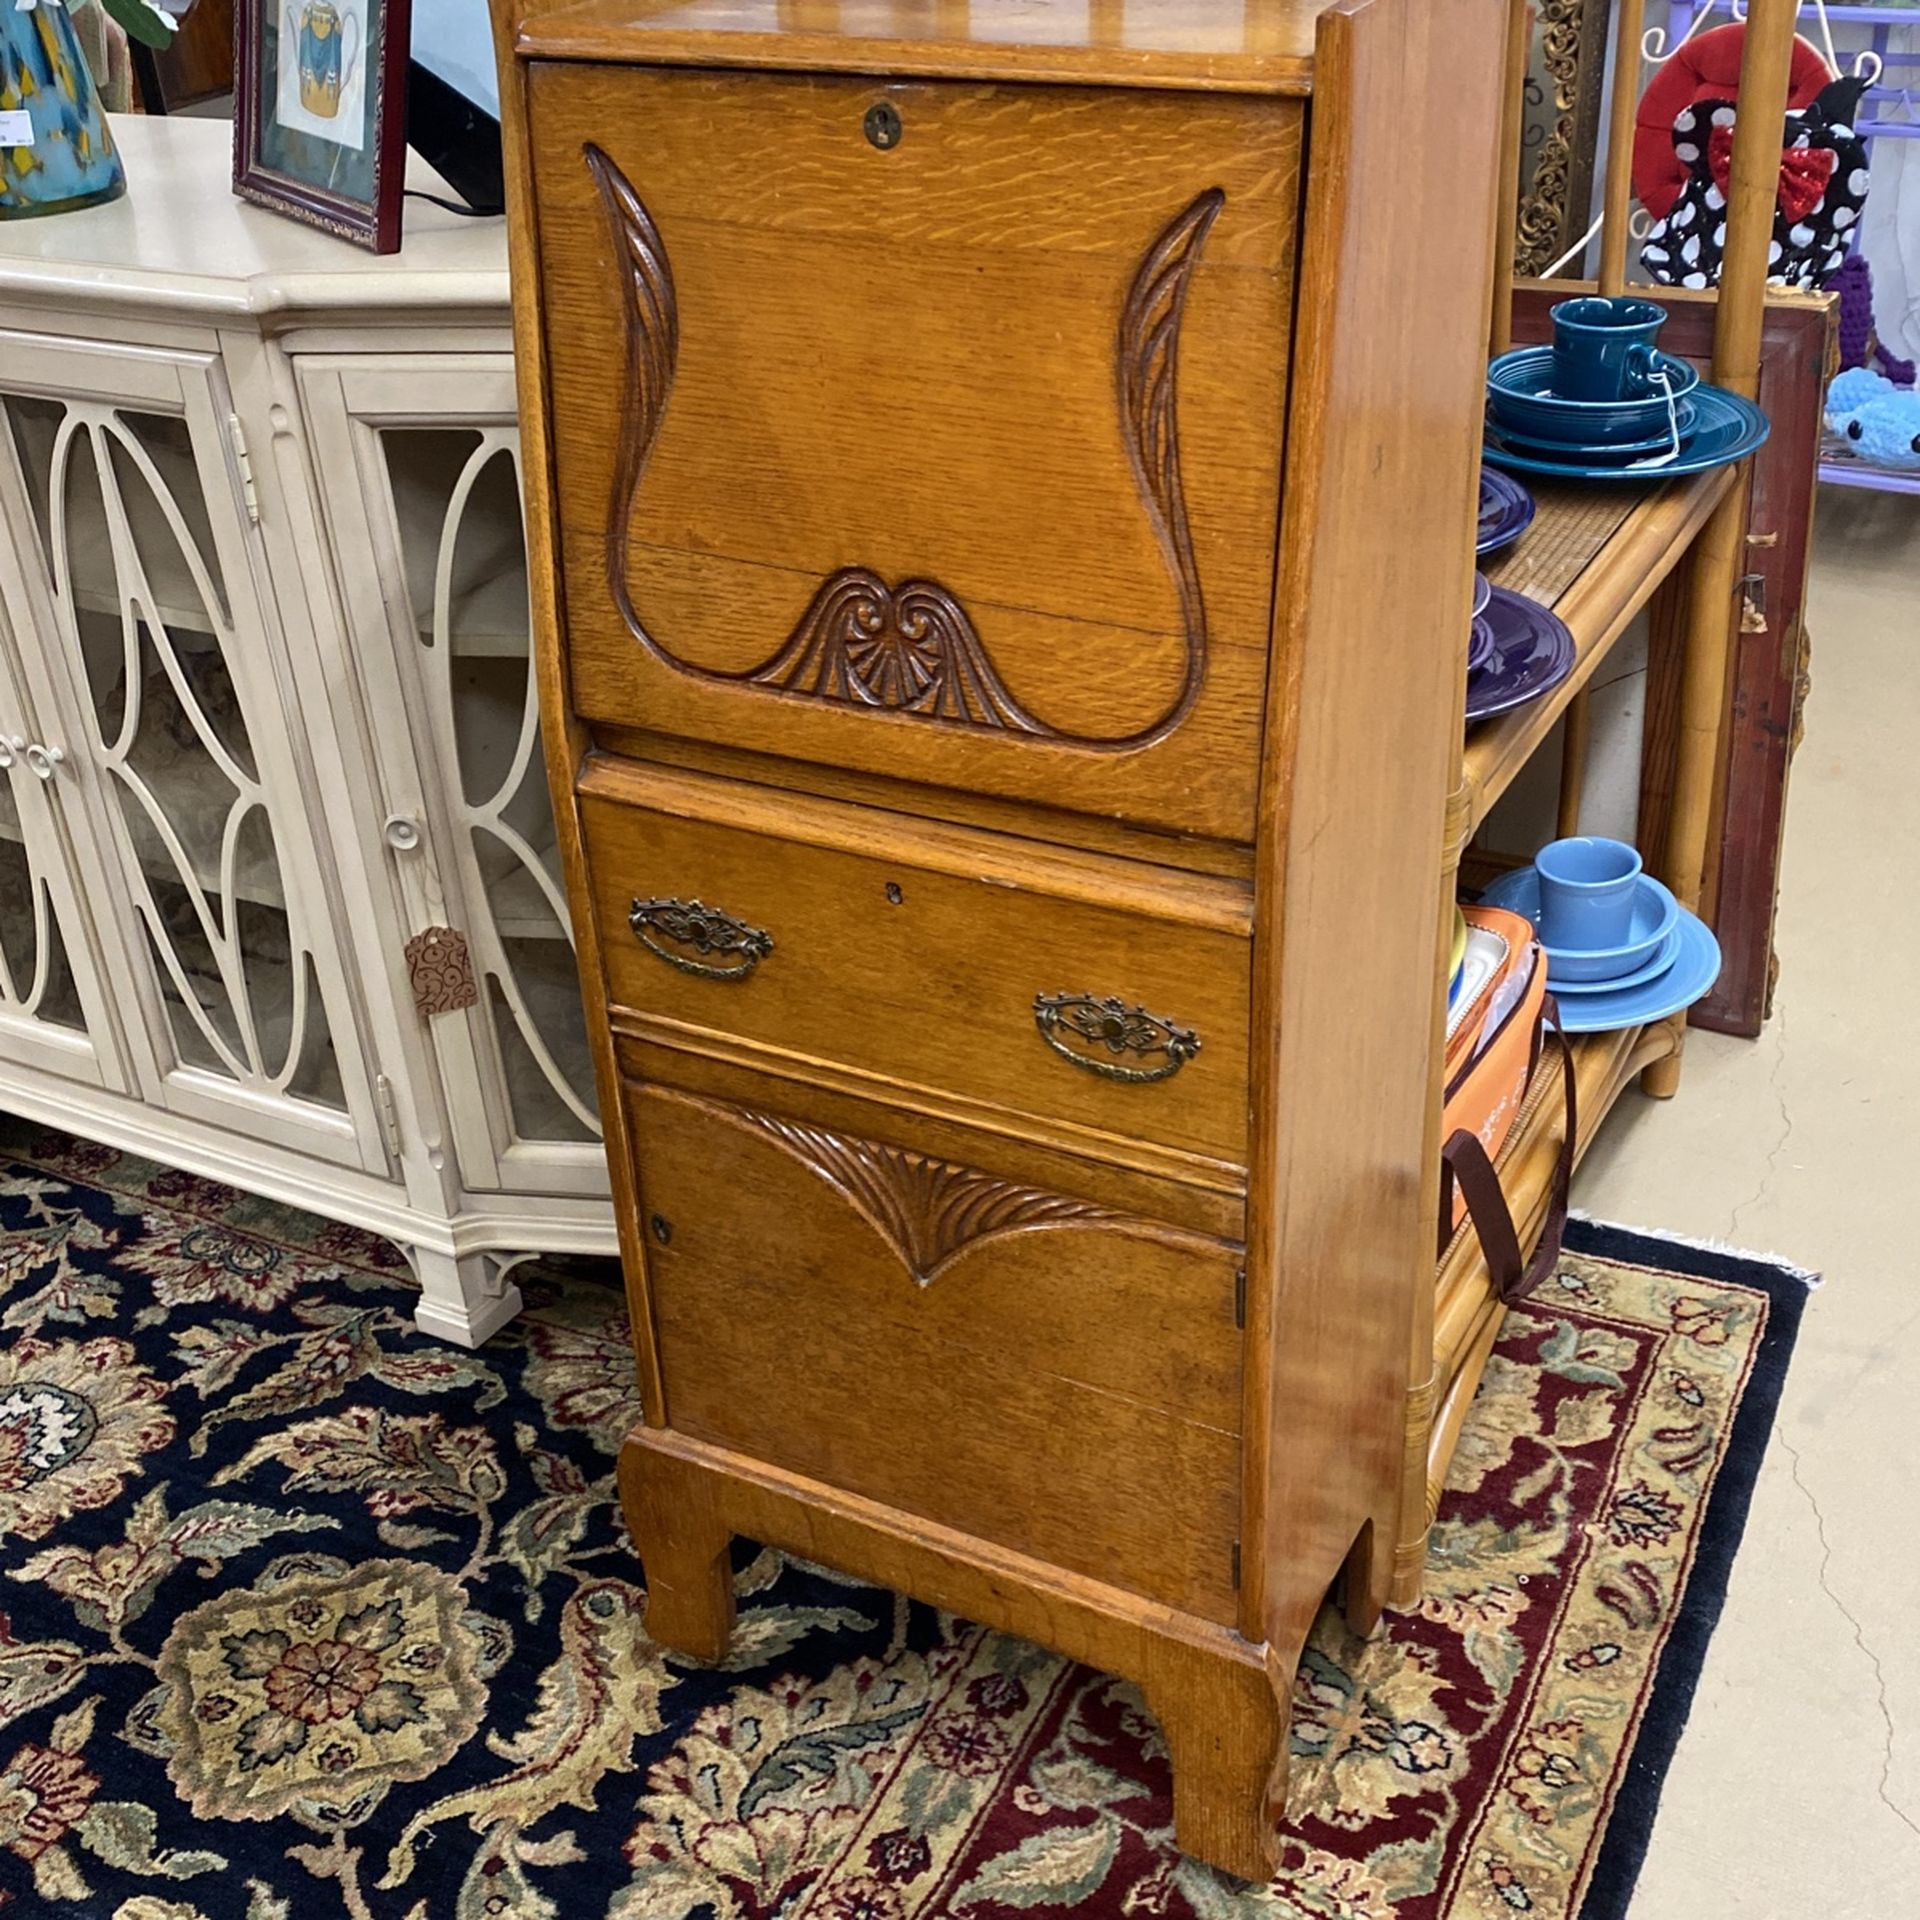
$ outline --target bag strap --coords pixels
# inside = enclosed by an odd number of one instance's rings
[[[1450,1219],[1455,1183],[1487,1259],[1490,1280],[1502,1301],[1511,1306],[1535,1292],[1557,1263],[1565,1231],[1578,1122],[1576,1080],[1571,1046],[1561,1027],[1556,1003],[1548,996],[1543,1019],[1560,1052],[1567,1126],[1554,1173],[1542,1236],[1531,1261],[1523,1261],[1517,1230],[1495,1167],[1478,1135],[1466,1129],[1457,1130],[1443,1145],[1441,1220]]]

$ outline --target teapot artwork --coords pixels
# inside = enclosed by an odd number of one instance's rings
[[[356,70],[361,41],[360,20],[352,11],[344,12],[330,0],[305,0],[297,15],[290,4],[284,9],[288,36],[296,46],[300,105],[310,113],[329,121],[338,114],[343,92],[348,88]]]

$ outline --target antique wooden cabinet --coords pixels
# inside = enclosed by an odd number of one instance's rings
[[[1241,1873],[1265,1874],[1284,1780],[1288,1694],[1303,1635],[1336,1579],[1357,1626],[1376,1619],[1403,1531],[1421,1534],[1426,1435],[1408,1441],[1409,1357],[1431,1342],[1441,992],[1434,945],[1461,780],[1461,716],[1505,10],[1498,0],[1167,0],[1161,4],[498,0],[529,535],[549,764],[588,998],[645,1403],[621,1475],[659,1640],[713,1657],[730,1632],[729,1537],[743,1533],[904,1589],[1138,1680],[1167,1733],[1182,1846]]]

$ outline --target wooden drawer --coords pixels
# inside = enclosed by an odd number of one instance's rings
[[[911,1107],[936,1094],[959,1096],[987,1120],[1032,1116],[1076,1130],[1093,1153],[1137,1137],[1192,1163],[1185,1177],[1237,1185],[1247,1155],[1250,890],[1241,885],[680,773],[599,762],[582,781],[582,816],[591,888],[615,1023],[696,1046],[720,1037],[746,1044],[771,1070],[812,1078],[825,1064],[860,1077],[874,1093]]]
[[[550,407],[573,705],[589,719],[1247,842],[1251,841],[1272,599],[1302,128],[1300,101],[536,63],[530,77]]]
[[[1238,1523],[1242,1336],[1235,1323],[1239,1247],[913,1149],[910,1138],[868,1138],[808,1124],[782,1105],[792,1093],[771,1082],[763,1106],[633,1082],[626,1092],[648,1248],[648,1283],[670,1427],[1221,1622],[1231,1622]]]

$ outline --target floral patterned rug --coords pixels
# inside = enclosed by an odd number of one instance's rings
[[[1435,1536],[1426,1600],[1368,1644],[1325,1615],[1297,1683],[1293,1802],[1280,1877],[1250,1889],[1171,1850],[1169,1772],[1156,1728],[1129,1686],[904,1599],[743,1544],[737,1562],[742,1630],[722,1671],[662,1655],[641,1629],[642,1578],[613,1504],[614,1451],[634,1412],[622,1298],[599,1262],[521,1273],[528,1313],[477,1355],[417,1335],[406,1274],[386,1244],[100,1148],[8,1123],[0,1128],[0,1912],[129,1920],[909,1920],[1063,1915],[1306,1920],[1590,1920],[1623,1913],[1733,1555],[1800,1311],[1801,1280],[1785,1270],[1586,1226],[1538,1303],[1512,1316],[1472,1413]]]

